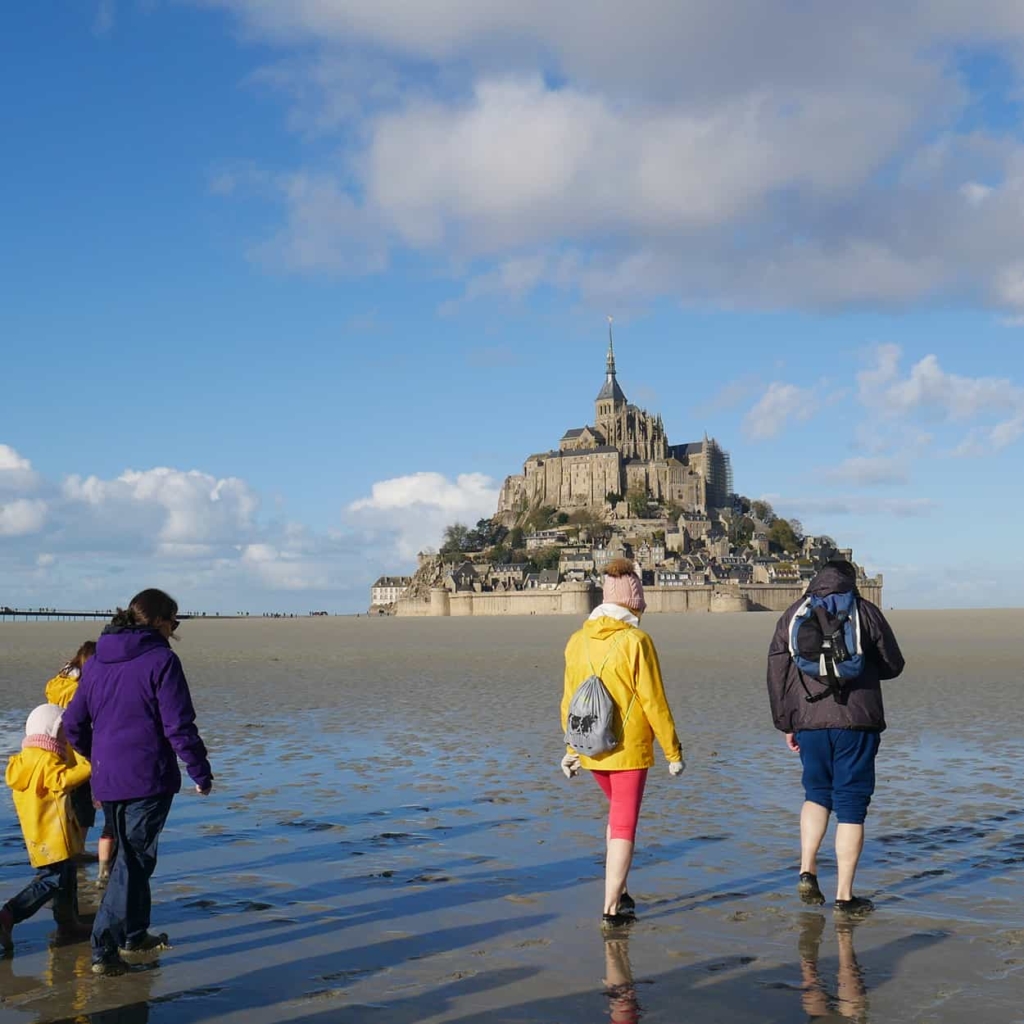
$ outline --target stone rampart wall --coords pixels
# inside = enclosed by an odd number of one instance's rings
[[[403,599],[397,602],[396,613],[400,617],[434,616],[569,615],[585,618],[600,601],[600,590],[588,584],[570,584],[551,590],[536,590],[501,593],[449,592],[441,588],[433,589],[428,599]],[[761,584],[730,586],[650,587],[644,589],[648,613],[659,614],[759,611],[782,612],[803,596],[806,587]],[[860,584],[860,591],[865,598],[881,606],[882,588],[880,578]]]

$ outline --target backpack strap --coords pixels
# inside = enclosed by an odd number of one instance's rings
[[[603,672],[606,665],[618,642],[627,631],[622,629],[615,637],[610,645],[603,662],[600,671],[595,671],[590,657],[589,642],[586,637],[584,637],[587,653],[588,662],[590,665],[592,675],[596,675],[603,682]],[[624,727],[637,697],[636,691],[632,689],[632,697],[623,720]]]
[[[835,621],[830,620],[824,607],[816,604],[813,609],[822,632],[823,642],[829,645],[820,655],[820,664],[823,671],[823,678],[826,688],[812,696],[803,680],[803,673],[800,673],[802,683],[807,694],[805,699],[809,703],[815,703],[829,696],[839,699],[842,689],[842,684],[836,672],[834,653],[831,648],[831,638],[837,631],[842,629],[848,616],[842,615]]]
[[[613,640],[607,652],[601,667],[600,671],[594,669],[593,663],[590,654],[589,640],[586,636],[584,639],[588,661],[591,670],[591,674],[601,678],[604,669],[615,647],[626,630],[621,630]]]

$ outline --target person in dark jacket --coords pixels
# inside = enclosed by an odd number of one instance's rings
[[[835,909],[848,916],[859,916],[873,909],[871,901],[853,895],[853,883],[864,840],[864,822],[875,784],[875,760],[885,722],[881,681],[900,676],[905,662],[892,630],[879,608],[856,593],[856,570],[848,560],[831,560],[810,582],[805,598],[791,606],[779,620],[768,653],[767,684],[774,726],[784,733],[788,748],[801,756],[806,799],[800,815],[801,861],[798,890],[803,903],[822,905],[825,901],[817,881],[817,857],[833,809],[837,820],[835,843],[838,876]],[[799,670],[790,645],[790,623],[807,597],[852,594],[856,595],[863,666],[858,677],[844,681],[837,692],[828,692],[827,682]]]
[[[98,974],[119,974],[133,955],[167,948],[167,934],[149,934],[151,899],[149,882],[156,865],[158,839],[183,778],[176,759],[182,759],[198,793],[208,795],[214,782],[205,747],[195,723],[195,710],[179,658],[170,649],[169,640],[179,626],[177,602],[161,590],[147,589],[134,596],[127,610],[119,610],[98,640],[96,654],[84,666],[77,691],[63,717],[65,731],[73,747],[92,762],[92,790],[114,824],[118,846],[115,863],[92,932],[93,971]]]

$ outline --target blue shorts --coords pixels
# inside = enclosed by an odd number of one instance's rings
[[[880,732],[842,729],[803,730],[796,734],[803,770],[802,780],[807,800],[835,812],[838,823],[863,824],[875,787],[875,759],[880,743]]]

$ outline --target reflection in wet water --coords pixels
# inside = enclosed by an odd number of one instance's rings
[[[0,958],[0,1004],[30,1011],[36,1021],[52,1024],[148,1024],[150,1017],[150,998],[155,977],[154,964],[135,969],[112,985],[99,986],[91,970],[90,947],[86,941],[71,945],[61,942],[54,933],[48,946],[44,971],[37,975],[15,973],[16,958]],[[104,1000],[118,1004],[104,1008]]]
[[[628,939],[625,934],[621,936],[606,936],[604,944],[605,964],[605,994],[608,998],[610,1019],[613,1024],[635,1024],[642,1017],[642,1009],[637,998],[628,949]]]
[[[836,1023],[850,1021],[860,1024],[868,1024],[869,1020],[863,972],[858,963],[853,941],[855,923],[849,921],[835,922],[835,935],[838,946],[838,963],[834,993],[829,992],[828,985],[831,978],[823,978],[819,966],[819,956],[826,920],[822,914],[805,913],[801,915],[801,926],[798,945],[802,982],[802,1006],[809,1020]]]

